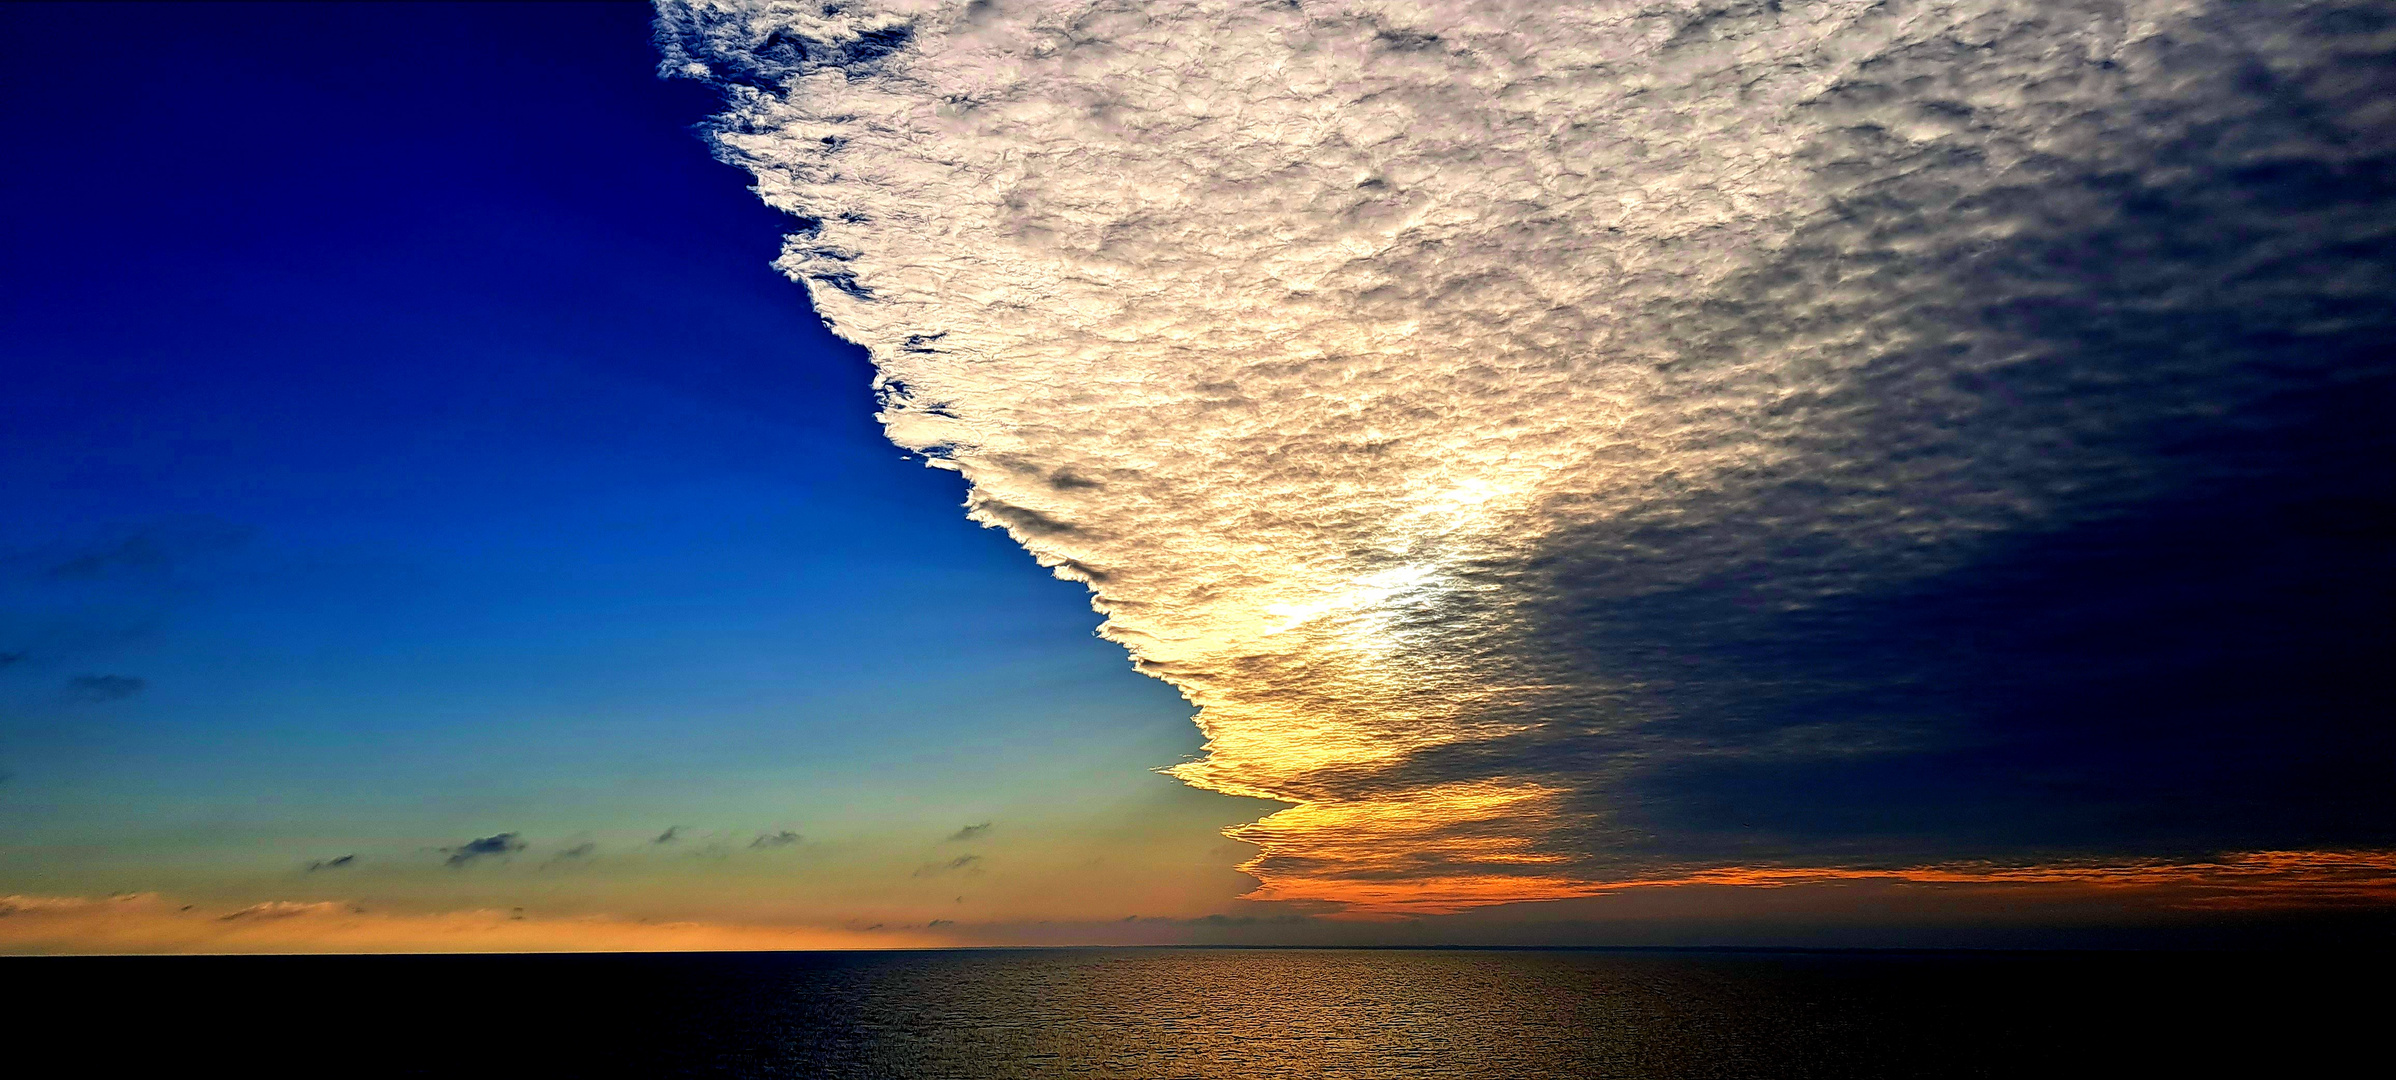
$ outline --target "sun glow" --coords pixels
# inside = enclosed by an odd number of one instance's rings
[[[1231,834],[1259,845],[1256,896],[1420,912],[1602,891],[1676,863],[1652,830],[1633,825],[1638,777],[1747,767],[1775,753],[1824,767],[1906,747],[1952,714],[1884,721],[1837,654],[1791,663],[1763,616],[1815,613],[1859,594],[1894,595],[1972,564],[1993,536],[2058,530],[2142,493],[2146,466],[2111,449],[2201,410],[2176,369],[2118,375],[2040,425],[2020,420],[1988,371],[2049,356],[2012,311],[2048,310],[2059,286],[2039,250],[1990,257],[1994,241],[2056,228],[2057,214],[2113,228],[2118,197],[2043,204],[2024,191],[2097,192],[2123,174],[2123,139],[2209,138],[2218,110],[2180,69],[2217,8],[2169,0],[2097,5],[1888,5],[1866,0],[1730,9],[1623,2],[995,5],[935,2],[800,9],[710,1],[667,6],[672,67],[722,81],[733,102],[714,137],[769,202],[801,218],[780,262],[842,334],[872,349],[888,434],[970,482],[969,512],[1092,592],[1104,635],[1197,706],[1205,755],[1169,771],[1192,784],[1290,807]],[[2270,130],[2333,162],[2354,140]],[[1724,693],[1699,678],[1754,661],[1760,673]],[[1690,646],[1675,612],[1702,613],[1719,635]],[[1748,691],[1809,703],[1775,713],[1744,700]],[[2029,447],[2072,447],[2074,474]]]

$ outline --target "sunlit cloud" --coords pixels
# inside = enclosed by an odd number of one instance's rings
[[[406,913],[378,911],[343,901],[266,901],[227,911],[207,911],[150,893],[105,897],[0,896],[0,953],[494,952],[691,951],[886,948],[940,944],[944,939],[902,929],[871,933],[835,928],[679,921],[657,922],[609,916],[546,917],[526,915],[522,909]]]
[[[1170,770],[1189,784],[1289,805],[1231,834],[1259,845],[1256,897],[1425,913],[1719,874],[1753,882],[1882,866],[2200,866],[2241,851],[2375,850],[2389,839],[2384,779],[2334,764],[2385,755],[2336,681],[2351,665],[2338,614],[2290,617],[2288,565],[2344,572],[2260,521],[2346,497],[2334,475],[2335,385],[2385,387],[2390,196],[2357,179],[2387,166],[2386,44],[2311,4],[2124,3],[1107,3],[665,3],[666,70],[726,88],[715,144],[797,221],[780,262],[839,332],[871,349],[889,437],[971,482],[968,512],[1093,592],[1105,636],[1195,704],[1206,752]]]

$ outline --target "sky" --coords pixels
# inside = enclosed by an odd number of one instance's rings
[[[2390,652],[2391,163],[2396,124],[2386,7],[2308,3],[1112,3],[1108,2],[7,8],[8,267],[0,462],[0,949],[15,951],[756,948],[1146,942],[2076,944],[2297,917],[2385,933],[2396,881]]]

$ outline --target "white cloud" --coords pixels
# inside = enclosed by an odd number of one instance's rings
[[[2256,62],[2296,80],[2323,66],[2313,39],[2198,2],[1356,2],[707,3],[662,6],[668,72],[708,71],[733,93],[715,139],[772,204],[802,218],[780,262],[839,332],[873,351],[889,436],[971,481],[970,512],[1093,592],[1108,636],[1198,704],[1209,752],[1175,772],[1201,786],[1299,804],[1242,834],[1263,843],[1264,896],[1337,898],[1350,878],[1397,875],[1427,897],[1552,896],[1585,891],[1638,836],[1612,827],[1602,792],[1626,771],[1705,749],[1637,703],[1655,680],[1591,655],[1579,628],[1622,604],[1773,565],[1755,604],[1789,610],[1954,569],[1996,533],[2057,527],[2163,486],[2154,464],[2117,445],[2120,432],[2222,409],[2266,390],[2204,368],[2157,367],[2017,421],[2001,417],[2003,372],[2050,346],[2028,329],[1967,322],[1969,304],[2072,295],[2078,283],[1961,264],[2022,237],[2107,225],[2120,210],[2080,177],[2160,171],[2153,149],[2200,127],[2260,115],[2222,80]],[[1564,730],[1603,759],[1408,768],[1445,750],[1532,742]],[[2335,159],[2337,133],[2316,132],[2290,153]],[[1834,734],[1854,746],[1897,735]]]

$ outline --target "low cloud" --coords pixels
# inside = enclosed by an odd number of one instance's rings
[[[529,916],[520,908],[408,913],[367,910],[348,902],[271,900],[213,912],[150,893],[112,897],[0,896],[0,954],[193,953],[636,951],[668,952],[880,948],[943,944],[944,938],[884,933],[867,938],[854,931],[822,927],[696,922],[655,922],[605,915],[571,918]]]
[[[682,828],[678,826],[670,826],[649,843],[660,845],[673,843],[677,841]]]
[[[965,855],[942,862],[931,863],[919,868],[912,876],[920,878],[955,873],[980,873],[982,860],[978,855]]]
[[[551,862],[588,858],[596,852],[596,844],[592,842],[585,842],[560,850],[552,857]]]
[[[804,837],[788,829],[776,833],[759,835],[749,845],[751,849],[784,847],[799,844]]]
[[[109,674],[76,676],[68,680],[67,689],[71,696],[81,701],[98,703],[121,700],[135,695],[146,689],[147,681],[137,677]]]
[[[985,822],[979,824],[967,825],[947,837],[948,841],[954,842],[975,840],[986,834],[992,827],[992,823]]]
[[[314,861],[308,863],[305,868],[306,872],[314,872],[346,868],[354,865],[357,857],[353,854],[345,854],[328,860]]]
[[[217,554],[243,544],[251,535],[252,529],[213,519],[197,517],[155,523],[119,533],[59,557],[50,565],[45,576],[62,581],[87,581],[120,576],[163,577],[196,558]]]
[[[505,857],[524,850],[527,846],[516,833],[509,832],[471,840],[457,847],[440,849],[449,856],[445,861],[450,867],[462,867],[477,859],[494,856]]]
[[[271,901],[245,907],[217,917],[221,921],[282,919],[348,913],[362,913],[362,909],[336,902],[313,902]]]

